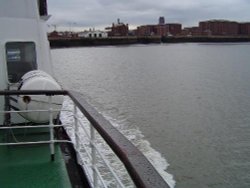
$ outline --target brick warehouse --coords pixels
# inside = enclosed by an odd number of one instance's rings
[[[220,20],[207,20],[209,21],[205,21],[199,22],[199,27],[203,35],[210,35],[227,36],[237,36],[239,33],[239,25],[236,21]]]
[[[129,31],[129,27],[128,24],[123,24],[125,23],[120,22],[120,19],[117,19],[117,23],[112,23],[112,27],[108,27],[104,29],[108,30],[108,36],[114,37],[113,36],[119,37],[124,36],[128,36]]]
[[[247,23],[239,23],[239,35],[247,36],[248,35],[249,37],[250,33],[250,22],[245,22]]]
[[[182,25],[178,23],[168,23],[170,24],[166,24],[162,25],[163,24],[155,25],[145,25],[137,27],[137,35],[140,36],[153,36],[151,35],[160,36],[166,36],[170,35],[175,36],[180,34],[182,30]]]

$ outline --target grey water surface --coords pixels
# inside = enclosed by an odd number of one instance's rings
[[[250,43],[225,43],[215,44],[211,43],[197,44],[168,44],[123,46],[91,47],[56,49],[52,50],[52,56],[55,75],[64,88],[78,90],[100,111],[121,122],[129,129],[137,127],[156,150],[160,152],[170,165],[167,171],[174,176],[176,183],[176,188],[191,188],[195,187],[202,188],[245,188],[250,187]]]

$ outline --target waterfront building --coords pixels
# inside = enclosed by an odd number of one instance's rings
[[[121,20],[119,19],[118,18],[117,23],[113,23],[112,26],[113,27],[109,27],[105,28],[108,32],[108,36],[128,36],[129,31],[129,27],[128,24],[125,24],[119,21]]]
[[[61,33],[54,30],[53,32],[48,33],[48,37],[51,38],[58,38],[62,37],[62,34]]]
[[[209,20],[207,21],[203,21],[199,22],[199,27],[203,35],[210,35],[227,36],[234,36],[238,35],[239,30],[239,26],[237,22],[236,21],[220,20]]]
[[[108,37],[108,33],[103,31],[97,30],[91,30],[91,29],[88,31],[79,32],[78,35],[79,38],[106,38]]]
[[[60,31],[55,31],[48,33],[48,38],[51,39],[61,39],[65,38],[63,39],[68,38],[76,38],[78,37],[76,32],[62,31],[58,32]]]
[[[167,36],[175,36],[180,34],[182,30],[182,25],[178,23],[168,23],[166,24],[148,25],[144,25],[137,27],[137,36],[162,36],[160,37]],[[159,21],[160,23],[160,18]]]
[[[169,35],[175,36],[181,34],[182,29],[182,25],[178,23],[168,23],[167,22],[166,27],[168,34]]]
[[[239,23],[239,35],[248,36],[250,35],[250,22],[246,22],[242,23]]]
[[[156,25],[144,25],[137,27],[137,36],[151,36],[156,35],[157,31],[156,33]]]
[[[154,27],[155,31],[155,35],[163,37],[161,36],[168,36],[169,34],[169,33],[168,29],[166,25],[157,25]]]
[[[181,31],[181,35],[184,36],[198,36],[202,35],[202,33],[199,27],[195,26],[196,27],[186,27]]]

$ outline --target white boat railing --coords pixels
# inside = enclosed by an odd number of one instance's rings
[[[39,144],[49,144],[50,148],[51,159],[54,160],[55,150],[55,143],[72,143],[77,155],[78,162],[82,167],[88,178],[90,185],[95,188],[100,187],[117,187],[121,188],[130,187],[168,187],[167,183],[162,178],[151,164],[140,151],[117,130],[100,114],[82,98],[79,93],[71,91],[0,91],[0,95],[25,95],[23,94],[37,95],[44,94],[48,96],[49,109],[45,110],[24,110],[20,111],[16,110],[0,111],[0,113],[6,114],[19,113],[42,112],[48,112],[49,118],[48,124],[34,125],[20,125],[0,126],[0,130],[21,129],[26,129],[49,128],[49,140],[25,142],[18,142],[0,143],[0,145],[16,145]],[[72,118],[71,125],[65,124],[54,124],[53,113],[60,111],[52,108],[52,99],[53,95],[68,95],[74,103],[73,110],[62,110],[71,113]],[[58,127],[64,127],[71,140],[59,140],[54,137],[54,128]],[[114,160],[113,156],[122,161],[114,168],[113,164]],[[114,153],[112,154],[103,154],[103,148],[106,147]],[[126,179],[123,176],[124,173],[119,173],[119,171],[127,172]],[[83,118],[89,121],[89,123],[83,123]],[[112,155],[111,159],[109,155]]]
[[[74,121],[75,149],[76,150],[81,161],[86,161],[86,159],[82,157],[81,152],[82,154],[81,149],[84,149],[86,155],[89,159],[90,162],[91,160],[91,165],[85,163],[85,170],[91,179],[91,184],[95,187],[107,187],[106,183],[104,183],[108,180],[105,181],[102,176],[102,171],[100,171],[97,164],[101,162],[102,160],[102,163],[109,171],[113,177],[116,183],[115,182],[116,187],[123,188],[127,187],[123,184],[118,175],[110,164],[108,160],[102,153],[102,152],[96,143],[97,141],[96,135],[97,133],[93,126],[88,126],[89,130],[87,130],[86,124],[84,125],[81,120],[82,117],[77,116],[78,112],[76,105],[74,105],[74,109],[73,113]],[[80,131],[79,132],[79,128],[82,128],[83,131],[80,133],[84,132],[85,139],[85,143],[84,141],[83,143],[81,138],[84,136],[79,135]],[[86,167],[91,166],[91,169]],[[97,157],[97,156],[99,156],[99,161]],[[89,143],[86,143],[86,139],[87,141]]]
[[[23,113],[44,112],[48,112],[49,118],[49,122],[45,125],[13,126],[14,125],[6,126],[0,126],[0,130],[25,129],[49,128],[49,132],[50,138],[49,140],[25,142],[18,142],[20,141],[12,142],[0,143],[0,146],[9,145],[21,145],[50,144],[50,153],[52,161],[54,160],[55,152],[55,143],[73,143],[78,158],[83,164],[84,162],[83,168],[84,166],[85,171],[88,175],[91,184],[94,188],[101,187],[108,187],[105,182],[106,182],[101,175],[103,173],[99,169],[97,164],[99,163],[97,156],[98,154],[100,159],[101,159],[106,168],[110,171],[116,183],[117,187],[121,188],[125,188],[125,186],[120,179],[108,161],[102,153],[96,144],[96,132],[93,126],[90,126],[90,135],[84,126],[81,122],[80,118],[77,114],[77,108],[74,104],[74,111],[67,111],[72,113],[74,118],[73,124],[74,128],[75,142],[68,140],[56,140],[54,137],[54,128],[58,127],[62,127],[66,128],[67,125],[61,124],[54,124],[53,113],[56,112],[61,112],[61,110],[52,108],[52,96],[48,96],[48,100],[49,108],[48,110],[20,110],[0,111],[0,114],[13,113],[11,114],[18,113]],[[87,137],[88,143],[91,149],[91,153],[89,153],[89,149],[85,146],[86,144],[82,143],[82,136],[80,136],[78,131],[80,127],[84,130],[85,136]],[[86,159],[82,157],[82,148],[84,149],[91,164],[86,164]]]

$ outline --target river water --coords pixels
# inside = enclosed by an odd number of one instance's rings
[[[92,47],[57,49],[52,50],[52,56],[55,75],[64,88],[77,90],[81,92],[87,100],[101,112],[127,130],[129,134],[133,134],[136,129],[141,135],[137,138],[149,141],[151,147],[158,151],[169,164],[166,171],[169,175],[169,182],[177,188],[207,187],[216,188],[241,188],[250,187],[250,43],[190,44],[169,44],[122,46]],[[162,160],[161,156],[156,156],[156,159]]]

